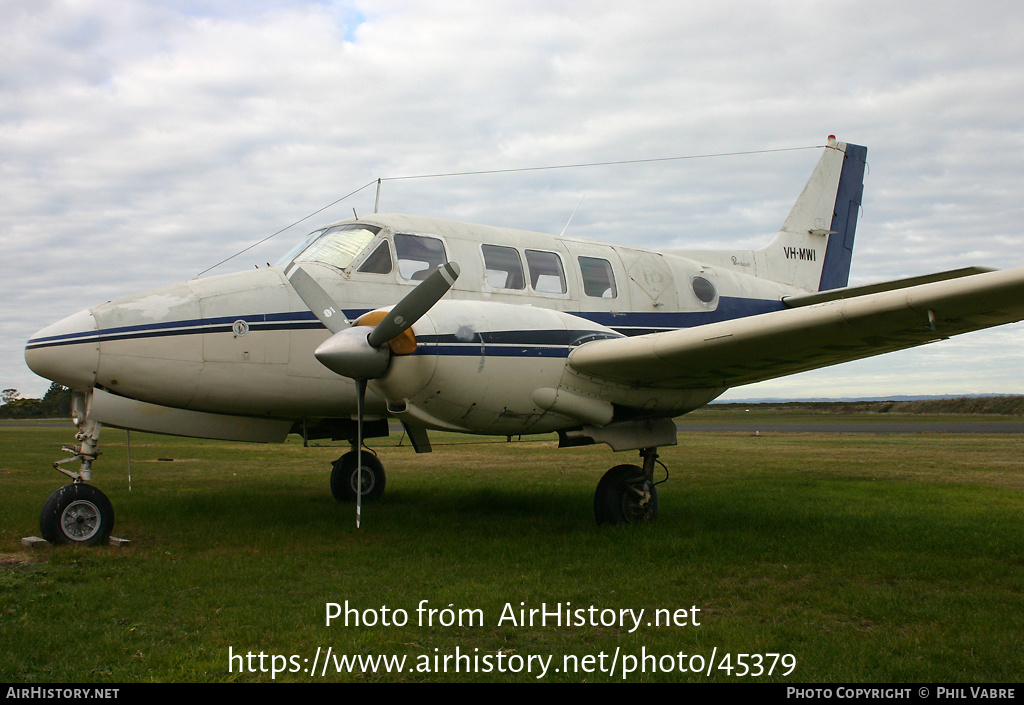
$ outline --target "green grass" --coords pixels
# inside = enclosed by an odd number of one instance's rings
[[[558,451],[551,440],[504,443],[437,434],[432,455],[416,455],[395,437],[378,445],[389,476],[385,497],[364,507],[364,528],[355,530],[353,506],[335,504],[327,487],[329,465],[342,447],[262,446],[132,434],[132,492],[128,491],[124,432],[105,429],[94,477],[118,512],[115,534],[133,540],[128,548],[21,548],[21,537],[37,534],[41,502],[63,482],[50,466],[72,429],[0,426],[0,682],[264,681],[272,674],[229,672],[228,651],[313,659],[318,647],[338,653],[406,654],[409,667],[460,648],[463,654],[554,657],[545,681],[622,681],[622,672],[554,673],[565,655],[632,654],[788,653],[798,660],[792,676],[748,679],[803,682],[1020,681],[1024,666],[1024,438],[974,435],[687,434],[661,453],[672,479],[660,487],[661,514],[652,526],[598,528],[592,521],[592,494],[601,473],[614,464],[635,461],[634,453],[614,454],[602,446]],[[646,610],[644,624],[634,632],[615,626],[531,627],[497,623],[506,604],[529,607],[569,602],[575,607]],[[333,673],[323,678],[302,672],[277,674],[277,681],[534,681],[538,673]],[[402,627],[325,626],[325,603],[346,601],[362,610],[405,609],[411,622]],[[414,611],[422,599],[431,607],[481,610],[484,625],[420,627]],[[701,626],[646,627],[646,614],[695,606]],[[711,677],[689,673],[631,673],[627,681],[738,680],[714,669]]]

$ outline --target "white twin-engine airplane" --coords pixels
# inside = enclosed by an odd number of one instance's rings
[[[111,503],[90,481],[101,426],[207,438],[280,443],[291,432],[351,441],[353,449],[334,462],[330,486],[337,500],[360,500],[382,493],[386,479],[379,459],[362,449],[364,438],[387,435],[389,417],[401,421],[417,452],[429,452],[428,429],[504,436],[558,432],[560,447],[604,443],[616,451],[639,450],[640,465],[615,465],[599,482],[593,503],[599,524],[652,520],[659,509],[654,470],[659,446],[676,444],[675,417],[701,407],[732,387],[927,343],[1024,318],[1024,269],[998,271],[970,268],[865,286],[847,287],[867,149],[830,138],[817,165],[777,236],[762,250],[661,252],[544,234],[401,215],[379,214],[340,222],[316,231],[275,266],[162,287],[83,310],[37,332],[26,345],[26,361],[37,374],[72,388],[78,444],[55,466],[75,481],[56,490],[43,507],[40,531],[49,542],[102,543],[115,523]],[[63,467],[69,461],[82,461],[76,472]]]

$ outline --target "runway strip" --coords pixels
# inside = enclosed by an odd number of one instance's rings
[[[837,421],[814,423],[730,423],[726,422],[712,423],[677,423],[677,428],[680,433],[710,432],[717,433],[829,433],[843,434],[854,433],[879,434],[951,433],[964,434],[1017,433],[1024,433],[1024,420],[962,422],[915,422],[911,421],[887,422]]]

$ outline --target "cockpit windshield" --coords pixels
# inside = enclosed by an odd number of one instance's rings
[[[348,267],[356,258],[373,240],[381,229],[371,225],[357,223],[336,226],[312,233],[301,246],[293,250],[281,260],[281,264],[308,262],[316,262],[326,264],[341,269]]]

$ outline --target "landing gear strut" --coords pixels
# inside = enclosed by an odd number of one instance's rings
[[[653,478],[654,465],[658,457],[655,448],[645,448],[640,451],[644,466],[628,465],[619,465],[612,468],[602,477],[595,492],[594,503],[595,518],[598,524],[635,524],[653,521],[657,517],[658,507],[658,497],[656,485]]]
[[[78,446],[63,446],[62,450],[73,455],[53,463],[53,467],[75,481],[54,491],[44,504],[40,517],[40,530],[42,538],[52,544],[105,545],[109,540],[115,517],[112,504],[103,492],[88,483],[91,479],[91,465],[100,454],[97,446],[102,424],[88,420],[87,415],[88,400],[84,394],[74,393],[72,397],[72,420],[78,428],[76,439],[82,443]],[[65,465],[77,461],[81,463],[77,472],[67,469]]]
[[[357,452],[353,450],[334,460],[330,483],[333,496],[339,502],[355,502],[359,479]],[[386,477],[382,463],[378,458],[364,448],[362,453],[361,494],[364,499],[378,497],[385,491]]]

